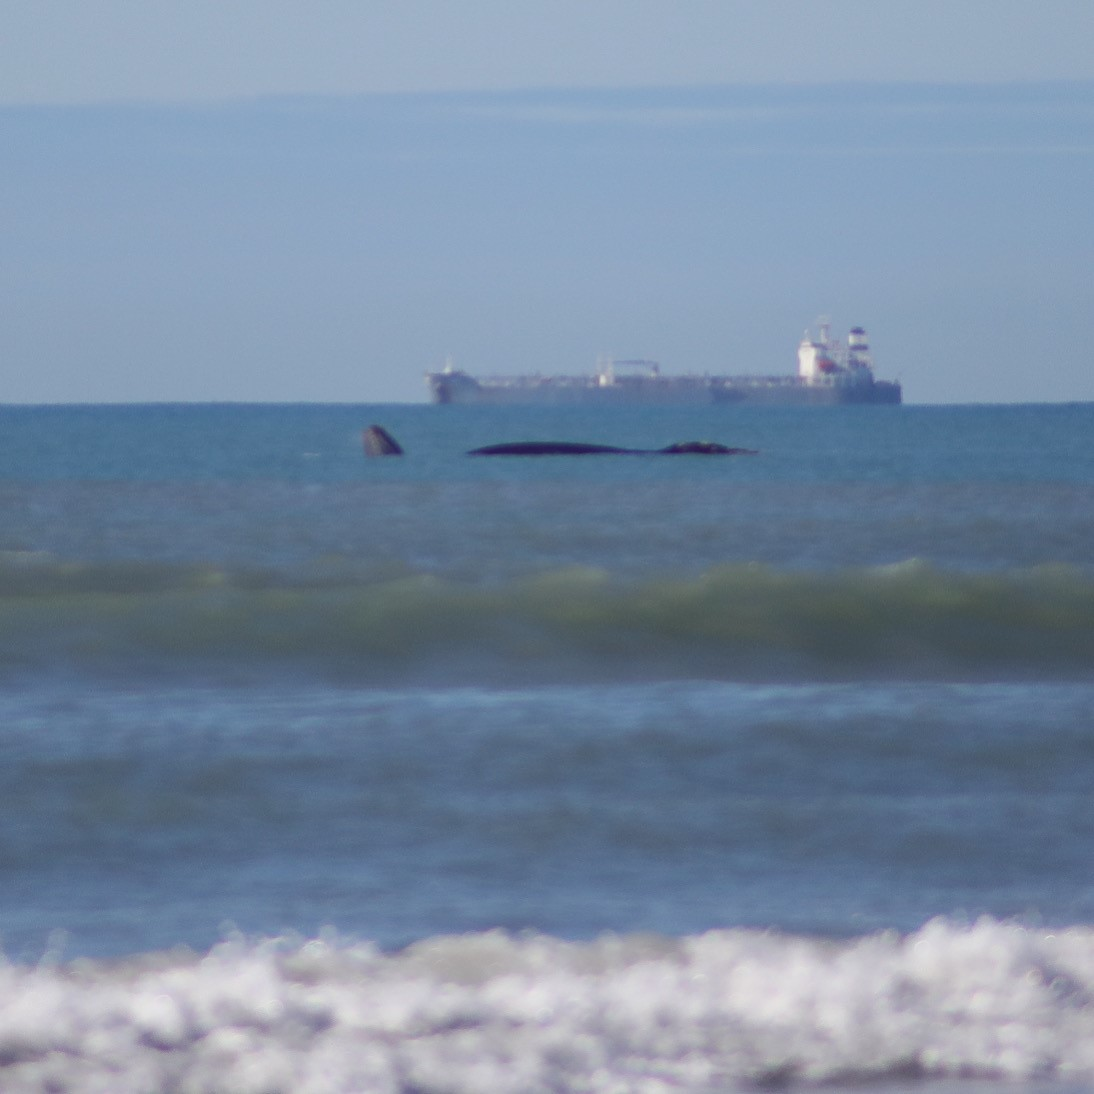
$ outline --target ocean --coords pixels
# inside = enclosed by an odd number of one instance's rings
[[[541,409],[411,405],[0,406],[0,1091],[379,1092],[386,1094],[693,1094],[764,1089],[1092,1092],[1094,1084],[1094,405]],[[467,457],[473,446],[517,440],[571,440],[643,448],[701,439],[758,450],[754,456]],[[375,422],[395,435],[406,455],[366,459],[360,431]]]

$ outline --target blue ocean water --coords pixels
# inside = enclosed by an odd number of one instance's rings
[[[1094,1089],[1094,452],[1094,406],[565,410],[398,406],[170,406],[0,407],[0,982],[0,1089],[11,1090],[722,1091],[762,1085],[1018,1087]],[[530,439],[582,440],[642,448],[701,438],[759,450],[757,456],[467,458],[478,444]],[[365,459],[360,430],[377,421],[404,445],[403,458]]]

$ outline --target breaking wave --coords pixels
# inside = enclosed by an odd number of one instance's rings
[[[1094,1082],[1094,928],[1077,927],[1051,932],[985,918],[971,925],[935,920],[908,936],[885,933],[838,942],[735,929],[676,939],[659,936],[607,936],[587,944],[495,932],[428,939],[394,955],[334,938],[226,941],[203,956],[183,952],[150,954],[116,963],[59,962],[49,954],[38,967],[0,966],[0,1082],[5,1090],[278,1092],[409,1091],[451,1094],[625,1091],[646,1094],[794,1084],[879,1085],[916,1079]]]
[[[891,566],[827,572],[782,570],[759,564],[728,564],[694,577],[622,581],[602,569],[570,568],[492,584],[466,583],[421,573],[392,576],[305,575],[134,563],[67,563],[36,555],[7,557],[0,563],[0,665],[9,670],[52,666],[171,665],[298,662],[362,676],[451,678],[498,674],[506,679],[749,678],[854,678],[864,674],[898,678],[1041,676],[1086,679],[1094,665],[1094,580],[1077,568],[1050,566],[987,573],[948,572],[917,561]]]

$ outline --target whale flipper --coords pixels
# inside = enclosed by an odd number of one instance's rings
[[[403,449],[387,430],[378,425],[371,425],[362,432],[362,439],[365,455],[371,457],[377,456],[404,455]]]

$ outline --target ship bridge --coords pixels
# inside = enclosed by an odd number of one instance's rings
[[[604,387],[611,386],[617,383],[645,379],[660,379],[660,365],[655,361],[639,359],[617,360],[609,356],[598,357],[596,374],[599,386]]]

